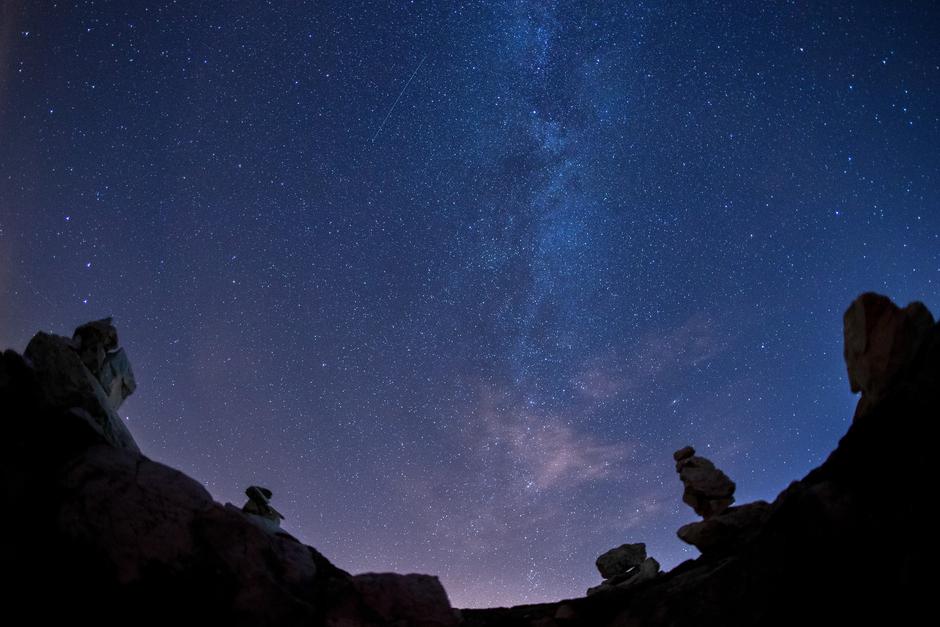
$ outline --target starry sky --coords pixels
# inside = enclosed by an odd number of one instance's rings
[[[456,607],[516,604],[577,596],[600,581],[593,559],[613,545],[642,541],[666,569],[698,554],[675,537],[675,529],[696,517],[684,504],[670,453],[690,443],[738,482],[738,502],[770,498],[824,459],[848,426],[853,406],[841,354],[841,314],[856,295],[870,289],[940,311],[940,10],[934,2],[386,2],[271,0],[106,2],[0,0],[0,346],[22,349],[38,328],[67,334],[79,323],[113,314],[140,386],[121,411],[145,453],[200,480],[217,499],[242,504],[248,484],[269,486],[288,530],[348,571],[424,572],[439,575]]]

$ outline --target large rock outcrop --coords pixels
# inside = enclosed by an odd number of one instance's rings
[[[599,571],[612,575],[603,593],[547,604],[455,612],[436,577],[383,574],[350,575],[282,530],[254,525],[238,507],[216,503],[196,481],[141,454],[115,409],[134,388],[133,375],[109,319],[82,326],[71,339],[38,333],[23,356],[9,350],[0,354],[0,403],[5,431],[0,441],[0,496],[14,507],[0,526],[0,549],[8,574],[3,592],[7,616],[26,615],[25,623],[162,624],[385,626],[676,627],[817,624],[914,624],[933,610],[934,559],[926,546],[934,532],[927,497],[932,494],[934,425],[940,417],[940,327],[920,303],[898,308],[883,297],[867,293],[854,302],[845,315],[846,361],[851,388],[862,393],[850,428],[828,460],[769,502],[732,506],[733,483],[696,459],[691,448],[677,452],[677,464],[707,475],[687,500],[705,519],[682,528],[680,535],[702,549],[702,555],[663,573],[622,586],[619,577],[636,577],[652,558],[640,561],[636,545],[601,557]],[[885,547],[881,561],[872,563],[871,542]]]
[[[143,455],[115,410],[136,387],[128,359],[118,345],[117,333],[109,318],[78,327],[72,339],[38,332],[22,356],[9,350],[0,354],[0,404],[5,432],[0,441],[0,496],[11,507],[0,528],[0,551],[7,574],[2,596],[7,617],[21,615],[28,624],[161,625],[165,624],[352,626],[414,625],[418,627],[450,627],[459,621],[436,577],[382,574],[354,577],[332,565],[323,555],[272,525],[258,525],[255,514],[215,502],[200,483]],[[271,497],[255,485],[249,496]]]
[[[639,586],[555,603],[462,612],[466,627],[578,626],[607,627],[655,627],[837,625],[883,625],[916,624],[933,613],[935,559],[926,547],[933,535],[933,517],[928,505],[933,488],[935,425],[940,418],[940,327],[920,302],[900,309],[883,296],[864,294],[851,305],[845,316],[845,354],[851,389],[862,392],[851,427],[823,464],[784,490],[772,503],[756,502],[726,509],[680,530],[680,536],[702,548],[703,554]],[[875,541],[883,554],[876,567],[869,549]],[[695,453],[685,450],[677,456],[686,460]]]

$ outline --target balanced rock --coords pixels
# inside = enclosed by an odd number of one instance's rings
[[[251,486],[244,492],[249,499],[242,508],[242,512],[249,515],[250,519],[261,527],[271,531],[278,531],[280,527],[280,521],[284,519],[283,515],[271,506],[269,502],[273,495],[270,489],[258,486]]]
[[[912,302],[902,309],[897,306],[887,297],[873,293],[864,293],[855,300],[844,314],[844,353],[851,390],[873,397],[881,396],[915,360],[916,355],[930,333],[934,323],[932,315],[921,302]]]
[[[596,566],[602,577],[609,579],[626,573],[631,569],[643,563],[647,558],[645,543],[628,543],[612,549],[599,556],[596,561]]]
[[[674,457],[677,461],[676,468],[681,480],[685,487],[683,501],[694,509],[696,513],[707,519],[719,514],[730,506],[735,501],[733,496],[736,486],[732,481],[708,459],[694,455],[693,447],[686,447],[674,453]]]

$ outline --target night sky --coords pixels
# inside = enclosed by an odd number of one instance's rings
[[[738,502],[770,498],[823,460],[849,425],[853,404],[842,361],[841,314],[856,295],[869,289],[940,312],[940,8],[933,2],[434,2],[71,2],[0,0],[0,346],[22,350],[36,329],[68,334],[81,322],[113,314],[140,386],[121,410],[144,453],[200,480],[217,499],[242,505],[248,484],[270,486],[287,530],[348,571],[424,572],[439,575],[456,607],[514,604],[577,596],[600,581],[593,559],[613,545],[642,541],[666,569],[698,554],[675,537],[675,529],[697,516],[684,504],[670,453],[690,443],[738,482]]]

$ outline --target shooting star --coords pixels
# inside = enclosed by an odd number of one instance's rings
[[[415,76],[422,66],[428,55],[426,54],[421,60],[416,68],[404,86],[380,125],[371,141],[374,143],[379,134],[400,100],[405,91],[412,81]]]

